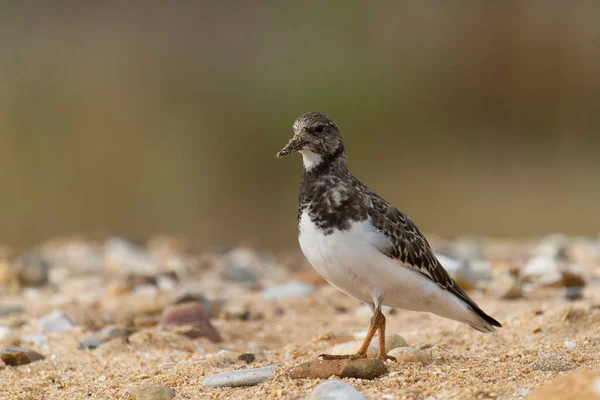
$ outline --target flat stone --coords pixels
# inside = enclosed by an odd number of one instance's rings
[[[35,351],[28,349],[23,348],[16,346],[9,346],[4,348],[0,354],[0,359],[7,365],[12,366],[16,366],[25,365],[36,361],[45,359],[45,356]]]
[[[600,399],[600,371],[589,371],[583,370],[566,374],[535,390],[528,398],[528,400],[568,400],[572,399],[585,400]]]
[[[79,349],[94,349],[111,340],[122,337],[126,337],[130,335],[132,331],[128,329],[113,325],[109,325],[87,337],[81,341],[79,345]]]
[[[424,365],[432,364],[433,360],[432,356],[427,352],[415,348],[409,347],[400,347],[391,350],[388,354],[390,356],[395,357],[398,363],[420,363]]]
[[[340,355],[355,354],[362,344],[362,340],[340,343],[333,346],[326,352],[327,354]],[[408,346],[406,341],[402,336],[395,334],[390,335],[386,335],[386,344],[385,349],[386,353],[395,348]],[[367,357],[375,358],[378,354],[378,339],[376,335],[371,342],[367,351]]]
[[[73,330],[74,326],[73,320],[70,316],[59,310],[56,310],[51,313],[44,316],[39,319],[39,323],[40,329],[42,333],[49,332],[53,332],[60,331],[64,332]]]
[[[350,385],[342,381],[333,379],[321,383],[311,392],[310,400],[366,400],[365,396]]]
[[[262,293],[262,297],[265,299],[277,300],[286,298],[297,297],[301,297],[309,294],[315,291],[315,286],[300,281],[275,286],[265,289]]]
[[[160,320],[160,324],[169,329],[174,330],[192,339],[196,339],[201,337],[205,337],[214,342],[219,342],[222,340],[219,334],[209,321],[204,308],[201,304],[194,302],[188,302],[167,307],[164,311]]]
[[[136,388],[132,390],[130,396],[130,400],[169,400],[175,397],[175,391],[171,388],[158,385],[154,384],[147,384]]]
[[[280,365],[274,365],[266,367],[247,369],[229,371],[217,374],[206,378],[202,383],[204,386],[217,387],[228,387],[251,386],[258,384],[268,379],[279,366]]]
[[[387,372],[386,364],[382,361],[377,359],[362,359],[354,360],[346,359],[344,360],[317,360],[303,363],[291,370],[291,376],[294,378],[311,378],[326,379],[332,376],[337,376],[343,378],[374,379]]]

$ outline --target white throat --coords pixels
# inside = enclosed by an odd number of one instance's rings
[[[302,154],[304,167],[307,170],[309,170],[321,163],[322,157],[322,156],[311,151],[307,150],[300,150],[299,152]]]

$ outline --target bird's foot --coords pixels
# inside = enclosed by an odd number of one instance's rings
[[[323,360],[342,360],[347,359],[349,360],[366,359],[367,357],[366,353],[355,353],[357,354],[345,355],[339,355],[321,354],[319,357]]]

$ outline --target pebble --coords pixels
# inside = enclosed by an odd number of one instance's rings
[[[64,331],[72,331],[75,325],[73,320],[70,316],[60,310],[56,310],[38,319],[39,326],[42,333],[49,332]]]
[[[310,400],[366,400],[365,396],[350,385],[342,381],[335,379],[331,379],[321,383],[311,392]]]
[[[198,303],[202,305],[207,314],[208,318],[214,318],[219,316],[226,301],[221,299],[210,301],[201,293],[191,292],[186,291],[177,295],[173,300],[171,304],[175,305],[190,302],[194,302]]]
[[[272,375],[274,370],[278,369],[279,365],[272,365],[267,367],[257,368],[236,370],[224,372],[219,374],[207,377],[202,383],[204,386],[217,387],[228,387],[251,386],[258,384],[268,379]]]
[[[5,316],[16,314],[21,314],[25,312],[25,308],[21,306],[5,305],[0,305],[0,317]]]
[[[3,339],[12,336],[12,331],[9,327],[1,326],[0,327],[0,339]]]
[[[563,295],[565,299],[572,301],[579,300],[583,298],[583,287],[581,286],[569,286],[564,288],[564,292]]]
[[[240,267],[227,263],[224,269],[221,274],[222,278],[229,281],[235,282],[239,282],[256,283],[258,280],[257,276],[249,269],[244,267]]]
[[[285,284],[275,286],[265,289],[262,293],[262,297],[265,299],[277,300],[287,298],[297,297],[301,297],[309,294],[315,291],[315,286],[307,283],[297,281]]]
[[[172,388],[162,386],[150,383],[136,388],[132,390],[130,396],[130,400],[169,400],[175,397],[176,393]]]
[[[261,312],[253,311],[252,309],[232,306],[221,310],[219,316],[228,321],[234,320],[247,321],[255,321],[264,319],[264,314]]]
[[[225,265],[221,275],[224,279],[235,282],[257,283],[258,279],[254,271],[260,270],[262,267],[262,262],[258,254],[250,249],[241,247],[231,250],[225,257]]]
[[[400,347],[391,350],[388,354],[390,356],[395,357],[398,363],[420,363],[423,365],[427,365],[433,363],[433,357],[429,353],[422,350],[410,347]]]
[[[220,342],[221,338],[219,334],[209,321],[204,308],[201,304],[194,302],[188,302],[169,306],[164,310],[159,323],[165,327],[175,327],[177,332],[182,334],[192,339],[205,337],[214,342]]]
[[[256,358],[254,354],[250,353],[245,353],[238,356],[238,360],[243,361],[248,364],[249,364],[255,361]]]
[[[20,339],[23,344],[34,345],[39,346],[47,343],[48,342],[48,338],[44,335],[40,334],[34,334],[30,335],[25,335],[20,337]]]
[[[572,341],[565,341],[564,344],[565,348],[567,348],[569,350],[575,350],[577,347],[577,343]]]
[[[326,379],[334,375],[343,378],[373,379],[382,375],[387,372],[386,364],[381,360],[370,358],[372,359],[362,359],[352,360],[348,359],[342,360],[317,360],[304,363],[292,369],[291,374],[292,378],[313,378]]]
[[[527,400],[559,400],[582,399],[596,399],[600,398],[600,371],[581,370],[563,375],[535,390]]]
[[[109,325],[87,337],[81,341],[79,345],[79,349],[94,349],[111,340],[116,338],[125,337],[129,336],[132,332],[131,330],[114,325]]]
[[[45,356],[35,351],[16,346],[9,346],[4,348],[0,354],[0,359],[7,365],[12,366],[16,366],[25,365],[36,361],[45,359]]]
[[[340,343],[333,346],[325,353],[329,354],[340,355],[355,354],[362,344],[362,340]],[[386,335],[386,353],[393,349],[408,346],[406,341],[402,336],[395,334],[390,335]],[[369,346],[367,352],[367,356],[373,358],[378,355],[378,338],[375,336]]]
[[[146,274],[152,274],[156,272],[156,266],[153,260],[144,248],[124,239],[117,237],[112,237],[105,244],[105,267],[108,272],[123,274],[131,273]]]
[[[23,286],[38,287],[46,285],[49,280],[49,272],[51,265],[45,258],[36,253],[26,253],[18,258],[15,263],[19,281]]]

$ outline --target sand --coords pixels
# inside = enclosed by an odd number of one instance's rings
[[[0,366],[0,399],[128,399],[133,388],[151,382],[174,388],[177,399],[305,399],[321,380],[296,380],[289,377],[289,370],[302,362],[312,360],[336,343],[353,340],[368,328],[369,315],[357,302],[327,285],[320,285],[315,292],[296,298],[273,300],[262,299],[259,289],[243,284],[222,282],[215,267],[166,291],[161,291],[156,295],[135,292],[109,293],[103,290],[111,280],[86,277],[63,288],[45,288],[3,296],[2,302],[24,304],[27,312],[0,318],[0,326],[12,326],[14,337],[37,332],[36,318],[56,309],[61,309],[75,316],[79,323],[72,332],[47,332],[48,343],[21,346],[34,349],[45,355],[48,359],[19,367]],[[397,310],[388,316],[388,332],[402,335],[410,346],[426,350],[434,357],[431,365],[388,363],[389,373],[375,380],[343,379],[370,399],[523,399],[535,389],[572,370],[600,369],[600,281],[595,274],[596,269],[586,269],[588,283],[582,300],[568,301],[561,296],[561,289],[543,288],[527,291],[522,299],[500,300],[489,291],[477,290],[469,292],[476,302],[504,325],[496,334],[486,335],[460,324],[429,314]],[[264,318],[244,321],[215,318],[211,321],[223,338],[222,343],[213,343],[205,338],[192,340],[157,326],[140,327],[127,339],[113,340],[94,350],[78,350],[78,342],[104,323],[107,311],[116,320],[128,313],[140,313],[141,303],[147,315],[155,315],[182,288],[196,288],[211,298],[231,299],[226,307],[245,306]],[[207,376],[232,369],[273,365],[282,365],[270,379],[256,386],[237,388],[209,388],[200,384]],[[257,359],[249,365],[237,359],[241,353],[254,353]],[[277,273],[272,280],[284,282],[295,272]],[[265,286],[275,283],[266,279]]]

